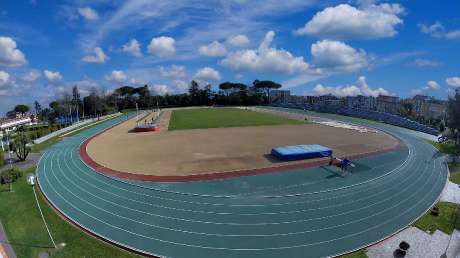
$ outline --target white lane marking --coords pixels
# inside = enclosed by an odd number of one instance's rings
[[[346,223],[334,226],[313,230],[298,232],[294,232],[282,234],[252,235],[247,234],[247,235],[238,234],[232,235],[204,233],[198,232],[179,230],[160,226],[153,224],[146,223],[141,221],[131,219],[111,212],[94,205],[81,198],[77,196],[66,187],[64,185],[60,180],[58,180],[61,185],[70,193],[82,201],[100,210],[115,216],[141,224],[162,229],[180,232],[184,233],[204,235],[213,236],[228,237],[249,236],[280,236],[301,234],[326,230],[336,228],[361,221],[375,216],[395,207],[413,197],[418,192],[415,192],[407,198],[400,202],[392,206],[372,215],[356,220]],[[137,210],[125,207],[99,197],[83,189],[76,184],[65,175],[65,173],[62,173],[66,179],[83,192],[85,192],[95,197],[119,207],[124,208],[145,214],[154,215],[150,213]],[[391,197],[376,203],[381,203],[397,196],[396,194]],[[422,177],[421,174],[417,179],[417,183]],[[60,170],[63,171],[58,162],[57,163]],[[426,166],[422,174],[423,174],[427,171]],[[427,184],[428,180],[425,180],[425,184]],[[66,167],[70,170],[70,167]],[[53,172],[54,175],[54,169]]]

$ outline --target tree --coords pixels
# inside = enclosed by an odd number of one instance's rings
[[[72,89],[72,102],[74,107],[75,105],[75,109],[77,114],[78,120],[80,115],[80,110],[81,100],[79,91],[77,85],[74,85]]]
[[[21,104],[20,105],[16,105],[14,109],[14,111],[19,113],[24,114],[26,113],[30,110],[29,106]]]
[[[253,83],[253,85],[255,89],[264,91],[267,97],[268,103],[270,103],[270,90],[274,89],[278,89],[282,87],[282,85],[272,81],[267,80],[263,81],[255,80]]]
[[[460,93],[458,90],[455,95],[451,97],[449,97],[448,104],[448,117],[446,125],[450,130],[454,138],[455,148],[456,146],[457,153],[460,153]]]
[[[233,90],[233,83],[229,82],[224,82],[219,85],[219,89],[223,91],[226,95],[227,97],[229,94],[229,92],[232,88]]]
[[[42,111],[42,108],[39,102],[37,101],[35,101],[34,104],[35,111],[38,117],[41,113]]]
[[[13,148],[16,154],[16,155],[20,161],[25,161],[30,151],[30,149],[28,145],[29,141],[27,135],[23,126],[20,126],[17,131],[17,135],[14,141],[14,148]]]

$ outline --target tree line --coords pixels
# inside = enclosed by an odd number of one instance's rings
[[[109,94],[96,88],[90,89],[89,95],[82,97],[77,85],[73,87],[71,93],[65,93],[60,99],[50,102],[48,107],[44,107],[36,100],[34,104],[35,113],[41,121],[47,121],[52,124],[57,123],[61,117],[79,118],[100,116],[129,109],[135,109],[137,105],[141,109],[150,109],[155,108],[195,106],[228,105],[258,105],[265,104],[270,102],[270,90],[282,88],[281,84],[271,81],[266,80],[262,81],[256,80],[249,86],[243,83],[229,82],[225,82],[220,84],[217,91],[213,91],[212,86],[208,84],[200,87],[199,83],[194,80],[190,82],[187,93],[177,94],[170,94],[160,95],[152,93],[149,89],[148,85],[138,87],[130,86],[123,86],[116,89]],[[29,107],[23,105],[19,105],[14,109],[19,112],[25,112],[29,111]]]

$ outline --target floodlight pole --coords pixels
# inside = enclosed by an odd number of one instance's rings
[[[46,222],[38,200],[37,195],[36,193],[34,184],[32,184],[33,192],[35,197],[36,203],[38,208],[44,224],[50,239],[55,249],[57,248],[56,244],[53,238]]]

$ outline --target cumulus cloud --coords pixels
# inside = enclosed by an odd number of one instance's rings
[[[460,77],[450,77],[446,79],[446,83],[451,87],[456,88],[460,88]]]
[[[338,41],[323,40],[315,43],[311,47],[311,53],[313,58],[313,62],[316,67],[324,70],[333,71],[352,72],[364,68],[368,66],[370,57],[366,53],[363,49],[357,50],[346,44],[342,42]]]
[[[48,82],[53,83],[55,83],[61,81],[63,78],[63,76],[58,72],[57,71],[55,72],[48,70],[44,70],[44,75]]]
[[[98,15],[97,11],[89,7],[81,7],[83,8],[78,8],[78,13],[87,20],[94,21],[99,19],[99,15]]]
[[[8,37],[0,37],[0,66],[13,67],[21,66],[27,63],[27,61],[23,53],[18,49],[17,50],[17,45],[16,43],[12,38]]]
[[[204,45],[199,48],[199,54],[206,56],[212,57],[216,57],[225,56],[227,52],[226,48],[220,43],[218,41],[214,41],[208,45]]]
[[[205,67],[200,69],[196,72],[196,73],[194,77],[197,79],[207,81],[217,81],[221,80],[221,76],[220,76],[219,72],[214,69],[210,67]]]
[[[234,36],[227,39],[227,42],[231,45],[237,47],[242,47],[246,46],[250,43],[249,38],[245,35],[240,34],[235,36]]]
[[[356,85],[350,85],[333,87],[325,86],[318,84],[315,86],[313,90],[316,95],[326,95],[330,94],[338,97],[355,96],[361,95],[366,96],[370,96],[377,97],[380,95],[393,95],[386,90],[382,88],[372,88],[367,84],[366,77],[362,76],[357,79]]]
[[[148,50],[150,54],[155,55],[161,57],[170,57],[175,55],[176,51],[175,45],[175,41],[173,38],[169,37],[161,36],[162,37],[152,38],[152,39],[148,47]]]
[[[419,95],[427,93],[427,92],[440,89],[440,87],[438,83],[435,81],[431,80],[427,82],[426,85],[418,89],[414,89],[411,91],[412,95]]]
[[[398,4],[387,4],[385,3],[377,5],[373,3],[369,3],[356,7],[344,3],[334,7],[329,7],[315,14],[313,18],[302,27],[296,30],[296,34],[314,36],[322,38],[339,40],[358,39],[376,39],[396,36],[397,32],[396,27],[404,22],[401,17],[404,13],[404,8]]]
[[[295,57],[289,52],[283,49],[278,49],[270,46],[274,38],[275,34],[273,31],[269,31],[257,49],[249,49],[236,51],[228,54],[221,62],[222,65],[231,69],[237,72],[251,71],[262,72],[270,72],[286,74],[290,74],[305,71],[310,67],[304,60],[303,57]]]
[[[442,65],[439,62],[426,59],[419,58],[414,61],[414,64],[419,67],[436,67]]]
[[[430,35],[431,37],[438,38],[442,38],[451,40],[460,39],[460,28],[455,30],[448,30],[438,21],[437,21],[431,25],[419,24],[418,25],[422,33]]]
[[[137,57],[141,57],[142,55],[141,51],[140,44],[136,39],[131,39],[129,42],[122,46],[122,51],[130,54],[133,56]]]
[[[27,73],[22,76],[22,80],[23,80],[27,82],[34,82],[41,77],[41,73],[39,71],[33,70]]]
[[[115,84],[121,84],[127,81],[128,77],[123,71],[119,70],[113,70],[112,72],[105,76],[105,78],[106,80]]]
[[[106,62],[109,58],[103,51],[100,47],[97,47],[93,49],[94,53],[94,55],[88,55],[83,57],[82,60],[83,62],[90,63],[101,64]]]
[[[162,77],[173,78],[182,78],[186,77],[186,73],[185,68],[184,66],[176,65],[171,65],[170,67],[166,67],[160,66],[160,74]]]
[[[0,70],[0,88],[4,87],[6,85],[10,82],[10,76],[7,72]]]
[[[168,86],[164,84],[155,84],[149,87],[149,88],[155,96],[156,95],[165,95],[171,92]]]

